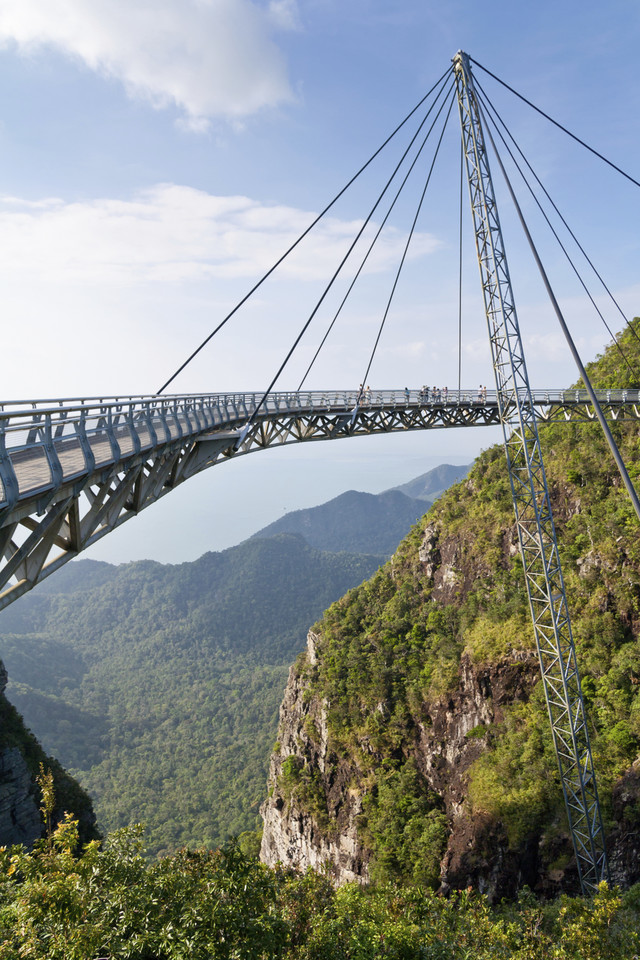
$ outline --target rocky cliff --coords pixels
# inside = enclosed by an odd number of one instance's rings
[[[281,710],[279,737],[271,761],[268,798],[264,804],[263,861],[328,868],[337,880],[413,879],[444,889],[473,886],[496,898],[513,895],[524,883],[542,893],[575,889],[577,879],[531,629],[502,450],[494,447],[483,454],[465,481],[448,492],[413,529],[384,568],[329,609],[309,634],[308,647],[291,671]],[[640,543],[635,520],[601,436],[591,425],[546,426],[541,435],[592,736],[613,881],[626,884],[640,881]],[[634,477],[640,476],[640,429],[632,423],[615,425],[617,441]],[[597,386],[611,386],[618,374],[609,351],[589,371]],[[638,354],[638,343],[627,336],[624,348]]]
[[[26,728],[20,716],[15,709],[6,699],[4,693],[8,677],[4,666],[0,660],[0,846],[17,844],[32,845],[34,841],[42,836],[44,828],[39,808],[41,801],[40,793],[35,779],[42,763],[45,769],[53,771],[56,800],[54,819],[60,820],[66,810],[78,817],[81,842],[85,842],[98,836],[94,814],[89,797],[54,759],[47,757],[35,738]]]
[[[291,668],[280,712],[279,739],[271,759],[269,779],[270,795],[262,809],[264,826],[260,859],[272,866],[279,862],[290,866],[322,870],[328,867],[339,882],[368,879],[368,853],[359,840],[357,827],[362,795],[359,784],[353,782],[353,769],[329,748],[326,702],[321,699],[309,697],[305,673],[298,664]],[[310,631],[307,642],[308,650],[304,665],[316,665],[316,635]],[[298,788],[305,771],[314,771],[315,783]]]
[[[317,694],[319,658],[322,654],[322,635],[310,630],[305,653],[291,669],[281,708],[278,740],[270,763],[269,796],[262,808],[264,824],[261,858],[265,863],[328,871],[338,883],[371,880],[370,863],[376,856],[367,825],[366,800],[380,791],[382,770],[395,768],[409,757],[414,762],[424,794],[437,798],[447,821],[446,835],[438,853],[437,885],[444,891],[472,886],[494,899],[513,894],[525,884],[546,894],[577,888],[577,876],[547,743],[546,771],[537,768],[534,777],[549,776],[549,788],[542,820],[536,816],[523,832],[473,801],[469,787],[480,758],[495,749],[495,741],[533,696],[540,699],[538,657],[532,649],[512,649],[506,657],[478,663],[469,647],[462,652],[454,679],[445,693],[431,697],[407,726],[405,740],[392,750],[381,750],[366,732],[345,752],[343,741],[330,726],[331,701]],[[640,758],[619,776],[604,799],[609,831],[608,843],[612,880],[625,886],[640,880]],[[452,580],[463,580],[450,558],[435,571],[423,545],[433,538],[433,526],[427,522],[418,552],[426,572],[438,591],[448,591]],[[391,717],[392,704],[382,699],[372,708],[382,724]],[[545,735],[539,728],[525,733],[524,740]],[[531,760],[540,763],[539,743]],[[527,803],[525,794],[513,802]],[[450,545],[444,548],[443,555],[451,554]]]
[[[415,726],[409,751],[423,780],[424,788],[440,797],[450,828],[441,858],[439,883],[445,888],[465,888],[471,885],[490,894],[505,893],[525,884],[536,885],[539,854],[535,842],[511,850],[506,836],[489,817],[472,811],[467,802],[469,769],[486,748],[487,730],[504,719],[504,707],[527,700],[539,674],[536,656],[520,651],[514,658],[491,665],[476,666],[467,655],[462,657],[455,689],[430,703],[429,710]],[[271,759],[269,781],[270,795],[262,809],[264,824],[261,859],[270,866],[280,862],[295,867],[328,870],[339,883],[354,880],[365,882],[370,879],[369,862],[373,853],[362,836],[363,800],[372,784],[367,772],[332,749],[327,717],[329,703],[310,695],[309,668],[315,661],[318,636],[310,631],[307,656],[291,669],[280,713],[279,739]],[[376,757],[369,742],[360,745],[382,764],[389,758]],[[388,708],[381,702],[376,709],[383,718]]]

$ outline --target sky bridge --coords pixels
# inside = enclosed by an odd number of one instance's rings
[[[286,444],[337,439],[383,433],[497,425],[512,412],[493,390],[402,389],[390,390],[341,390],[276,392],[265,396],[252,392],[179,396],[150,396],[6,402],[0,412],[0,543],[3,549],[0,570],[0,609],[12,601],[92,544],[197,473],[241,455]],[[596,415],[586,390],[531,390],[531,398],[538,421],[592,422]],[[610,420],[640,420],[640,390],[597,390],[599,403]]]

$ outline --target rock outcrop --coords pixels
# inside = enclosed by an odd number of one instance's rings
[[[369,580],[332,606],[310,635],[307,653],[292,671],[282,707],[278,748],[272,757],[262,853],[265,861],[328,867],[337,879],[418,881],[446,890],[474,886],[494,899],[514,895],[525,883],[541,894],[578,891],[578,877],[539,670],[503,448],[493,447],[481,454],[466,480],[451,488],[410,532],[388,563]],[[624,886],[640,882],[640,551],[636,521],[598,425],[549,423],[538,428],[587,714],[612,880]],[[587,368],[596,388],[621,387],[629,380],[613,347]],[[640,455],[640,428],[628,421],[613,428],[621,455],[636,477]],[[640,317],[619,341],[640,366]]]
[[[502,825],[486,814],[473,812],[468,802],[468,770],[485,750],[488,733],[510,705],[527,700],[539,676],[536,656],[521,652],[498,664],[477,666],[463,655],[456,690],[432,704],[430,713],[418,727],[410,749],[425,783],[442,798],[450,827],[447,845],[441,863],[441,891],[472,887],[494,899],[515,894],[524,884],[550,895],[566,889],[577,891],[578,881],[566,831],[559,830],[552,840],[539,831],[512,846]],[[360,769],[332,751],[327,723],[327,704],[309,695],[309,668],[315,664],[317,635],[309,632],[307,656],[291,669],[280,712],[279,739],[271,759],[268,797],[261,810],[264,822],[261,859],[272,867],[277,863],[302,869],[309,867],[332,875],[337,883],[369,881],[370,852],[359,833],[366,779]],[[613,826],[609,833],[608,846],[612,882],[626,886],[640,882],[640,760],[628,770],[613,790]],[[291,769],[311,771],[311,790],[289,788],[287,763]]]
[[[0,660],[0,846],[19,844],[30,846],[43,835],[44,828],[39,808],[41,800],[36,778],[41,764],[53,773],[56,799],[55,820],[60,819],[67,810],[78,818],[80,838],[83,843],[98,836],[95,818],[89,797],[55,760],[47,756],[31,733],[26,729],[20,716],[4,695],[8,677],[5,667]]]
[[[20,843],[29,845],[41,835],[42,821],[34,794],[35,783],[23,755],[17,746],[6,746],[0,749],[0,844],[7,846]],[[0,696],[4,701],[4,692],[8,679],[5,667],[0,661]]]
[[[263,861],[331,872],[337,883],[375,879],[379,853],[388,860],[378,798],[384,790],[382,819],[394,816],[386,784],[409,763],[416,771],[422,793],[436,798],[433,810],[446,819],[446,834],[439,852],[439,881],[442,892],[472,886],[495,900],[512,896],[525,884],[543,895],[580,891],[540,685],[539,665],[527,616],[514,528],[502,499],[483,497],[474,517],[473,498],[483,491],[477,470],[459,488],[457,501],[446,497],[416,526],[387,565],[366,584],[338,602],[308,635],[307,651],[292,669],[281,708],[278,741],[270,762],[269,795],[262,808],[264,827],[261,855]],[[617,536],[578,554],[586,538],[574,527],[573,563],[567,566],[577,610],[577,633],[587,639],[586,693],[601,718],[599,761],[605,768],[603,803],[612,881],[627,886],[640,881],[640,776],[638,704],[637,660],[640,624],[634,611],[640,601],[640,567],[636,570],[635,547]],[[561,524],[577,516],[570,486],[555,484]],[[497,458],[490,450],[482,467],[497,489]],[[598,647],[600,629],[607,639]]]
[[[457,687],[433,703],[416,728],[412,744],[406,744],[426,785],[442,799],[451,830],[441,866],[442,889],[463,889],[471,885],[494,897],[511,892],[524,884],[535,885],[538,865],[537,840],[511,851],[504,832],[489,818],[471,814],[467,802],[469,766],[484,752],[486,735],[493,724],[502,720],[504,708],[528,696],[538,676],[537,659],[531,654],[519,651],[508,661],[492,665],[475,666],[467,655],[461,658]],[[280,711],[279,739],[270,763],[269,796],[261,808],[264,822],[261,859],[271,866],[278,862],[303,869],[308,866],[330,873],[338,883],[369,880],[370,852],[358,834],[367,779],[359,768],[331,750],[327,718],[327,704],[309,695],[309,668],[315,666],[317,635],[309,632],[306,657],[292,667]],[[287,787],[287,765],[312,771],[316,795]]]
[[[298,868],[310,866],[319,871],[329,869],[338,882],[368,879],[367,866],[368,853],[358,840],[357,819],[361,811],[361,793],[353,784],[353,771],[348,763],[340,760],[329,750],[326,705],[306,696],[307,685],[297,666],[292,666],[280,711],[279,741],[271,759],[269,780],[270,796],[261,809],[264,822],[261,855],[262,861],[272,866],[279,862]],[[296,798],[287,787],[287,763],[295,765],[300,759],[319,774],[316,789],[321,791],[323,808],[319,817],[312,805],[313,797]],[[307,642],[307,661],[311,666],[316,662],[315,635],[310,631]]]
[[[608,855],[612,882],[624,886],[640,882],[640,758],[632,766],[616,784],[613,791],[613,813],[614,826],[609,836]]]

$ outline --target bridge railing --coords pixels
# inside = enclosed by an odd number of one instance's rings
[[[161,417],[163,411],[180,410],[198,411],[207,408],[228,408],[238,414],[252,411],[263,396],[259,391],[214,394],[164,395],[129,395],[63,398],[31,400],[11,400],[0,402],[0,424],[7,426],[10,421],[38,425],[44,416],[58,422],[99,414],[104,415],[111,410],[114,416],[128,410],[144,413],[149,409],[157,411]],[[444,388],[378,390],[347,390],[283,391],[269,394],[264,404],[271,410],[312,406],[349,406],[375,404],[496,402],[496,392],[484,388],[455,390]],[[588,401],[587,391],[578,389],[541,389],[532,391],[535,404],[567,402],[583,403]],[[636,388],[596,390],[599,400],[622,402],[639,402],[640,392]]]
[[[257,392],[170,396],[137,395],[28,401],[6,401],[0,405],[0,508],[12,505],[21,497],[54,488],[109,464],[172,442],[184,440],[226,427],[240,430],[256,410],[263,396]],[[259,414],[266,418],[299,411],[307,413],[351,413],[358,407],[364,414],[368,408],[389,409],[443,406],[497,405],[496,392],[483,389],[458,391],[445,388],[422,389],[281,391],[267,395]],[[533,390],[532,399],[539,407],[589,403],[585,390],[547,390]],[[597,391],[601,402],[640,402],[639,390],[611,390]]]

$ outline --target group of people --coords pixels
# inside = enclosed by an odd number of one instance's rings
[[[446,386],[442,387],[423,385],[418,394],[418,398],[420,402],[446,402],[448,398],[448,389]],[[371,404],[371,389],[368,385],[366,388],[360,383],[357,396],[357,404]],[[487,398],[487,386],[480,385],[478,389],[477,401],[484,403]],[[408,404],[411,393],[409,387],[404,388],[405,399]]]
[[[424,384],[419,393],[419,399],[422,401],[437,401],[435,402],[446,401],[448,397],[448,388],[445,386],[441,388],[436,386],[430,387]]]

